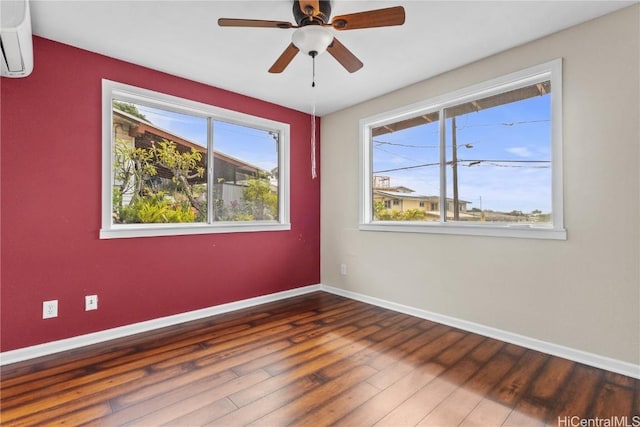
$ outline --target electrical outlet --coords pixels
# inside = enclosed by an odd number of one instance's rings
[[[97,295],[88,295],[90,296],[85,296],[85,311],[96,310],[98,309],[98,299]]]
[[[44,319],[53,318],[58,316],[58,300],[52,300],[48,301],[44,301],[43,303],[42,318]]]
[[[347,275],[347,265],[343,263],[343,264],[340,265],[340,274],[343,275]]]

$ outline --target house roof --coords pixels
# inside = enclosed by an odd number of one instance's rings
[[[144,138],[147,135],[164,139],[174,142],[175,144],[188,150],[193,149],[203,154],[207,152],[207,148],[198,143],[185,138],[153,124],[148,121],[113,107],[113,114],[120,117],[132,124],[132,128],[130,132],[131,136]],[[270,174],[270,172],[244,161],[229,155],[218,150],[214,150],[215,157],[220,160],[226,163],[231,164],[239,168],[250,172]]]
[[[394,191],[390,191],[375,189],[373,194],[377,194],[394,198],[410,199],[414,199],[418,200],[420,199],[429,200],[431,199],[438,200],[440,196],[429,196],[417,194],[402,192]]]
[[[517,89],[480,99],[475,100],[457,105],[451,108],[446,108],[446,114],[447,118],[455,117],[475,112],[493,107],[534,97],[544,95],[551,92],[550,82],[545,82]],[[424,114],[404,120],[388,124],[372,129],[372,136],[377,136],[433,122],[439,121],[439,111],[434,111],[427,114]]]
[[[431,201],[438,201],[440,197],[435,195],[429,196],[403,192],[393,191],[389,191],[374,189],[373,193],[393,198],[402,199],[409,199]],[[459,200],[459,202],[464,203],[472,204],[472,202],[464,200]],[[448,202],[454,199],[447,198]]]

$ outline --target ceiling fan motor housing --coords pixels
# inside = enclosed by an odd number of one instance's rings
[[[304,13],[298,0],[294,0],[293,5],[293,12],[294,18],[299,27],[311,24],[327,24],[331,14],[332,2],[328,0],[319,0],[319,11],[314,11],[310,14]]]

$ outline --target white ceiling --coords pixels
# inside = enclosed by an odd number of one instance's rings
[[[219,17],[281,20],[295,22],[292,15],[292,0],[255,1],[119,0],[31,0],[33,34],[172,74],[310,113],[316,100],[316,114],[322,116],[488,56],[630,5],[637,1],[363,1],[336,0],[333,4],[332,16],[398,5],[404,6],[407,20],[403,26],[335,32],[339,40],[364,62],[364,68],[351,75],[327,53],[316,59],[316,88],[312,90],[312,60],[300,53],[282,74],[269,74],[267,70],[290,42],[293,30],[257,28],[219,28],[216,21]]]

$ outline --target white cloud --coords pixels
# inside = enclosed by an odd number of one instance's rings
[[[526,147],[510,147],[512,148],[507,148],[506,151],[517,156],[522,157],[531,157],[533,153]]]

